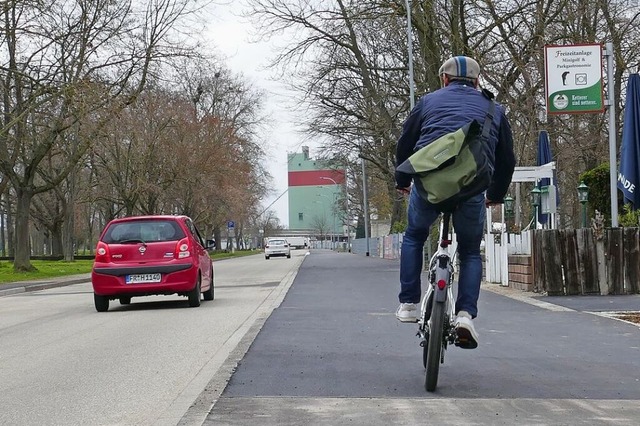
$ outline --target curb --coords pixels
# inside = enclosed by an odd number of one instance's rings
[[[91,280],[90,273],[85,276],[65,279],[61,279],[57,281],[44,281],[34,282],[16,283],[9,288],[2,289],[3,284],[0,284],[0,297],[23,293],[28,292],[37,291],[70,285],[84,283]]]

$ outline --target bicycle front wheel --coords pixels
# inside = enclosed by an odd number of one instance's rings
[[[426,391],[433,392],[437,385],[440,364],[443,345],[443,336],[444,322],[446,311],[444,302],[435,302],[432,307],[431,316],[430,333],[427,347],[425,387]]]

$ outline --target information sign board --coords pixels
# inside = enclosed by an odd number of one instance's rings
[[[584,44],[582,45],[565,45],[561,46],[549,45],[545,46],[546,95],[547,113],[552,114],[604,112],[602,65],[602,44]]]

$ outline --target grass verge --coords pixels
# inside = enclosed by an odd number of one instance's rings
[[[71,275],[90,273],[93,264],[93,260],[76,260],[72,262],[68,262],[60,260],[53,261],[45,260],[31,260],[31,263],[38,271],[19,273],[13,271],[13,262],[9,261],[0,261],[0,284],[14,282],[40,280]],[[262,253],[258,250],[238,250],[233,253],[224,251],[214,252],[210,255],[212,259],[217,260],[239,257]]]
[[[261,254],[263,250],[237,250],[232,253],[225,251],[215,251],[210,253],[210,257],[215,260],[221,260],[225,259],[232,258],[247,256],[257,254]]]
[[[19,273],[13,271],[13,263],[9,261],[0,261],[0,284],[11,282],[38,280],[63,276],[82,274],[91,272],[93,260],[77,260],[72,262],[60,261],[36,260],[31,260],[31,264],[38,270],[36,271]]]

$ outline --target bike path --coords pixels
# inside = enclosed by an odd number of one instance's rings
[[[559,302],[554,298],[511,297],[488,290],[493,285],[484,285],[479,302],[479,316],[475,323],[480,336],[480,346],[476,350],[448,349],[441,369],[437,392],[425,393],[422,353],[414,324],[399,324],[394,315],[397,304],[399,264],[395,261],[314,250],[305,260],[281,305],[269,317],[235,370],[204,424],[211,425],[240,425],[365,424],[370,425],[419,424],[637,424],[640,413],[640,330],[637,326],[590,313],[592,307],[604,303],[605,299],[585,298],[572,303],[568,298]],[[637,304],[640,298],[626,295],[618,304]],[[614,310],[609,302],[606,310]]]

